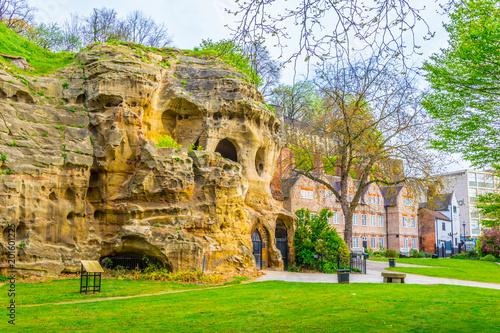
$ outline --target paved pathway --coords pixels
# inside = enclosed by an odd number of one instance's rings
[[[338,283],[337,274],[307,273],[295,273],[280,271],[265,270],[265,275],[255,281],[266,281],[273,280],[294,282]],[[500,289],[500,284],[492,283],[486,283],[453,279],[426,276],[406,273],[405,283],[410,284],[423,284],[427,285],[440,284],[456,285],[496,289]],[[367,260],[367,274],[350,274],[350,283],[382,283],[383,281],[381,274],[388,266],[388,262],[382,262]],[[397,263],[397,266],[404,267],[425,267],[427,266],[414,265]]]

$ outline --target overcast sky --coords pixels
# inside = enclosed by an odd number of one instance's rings
[[[157,21],[165,24],[174,41],[174,46],[183,49],[191,49],[199,44],[204,39],[210,38],[215,41],[226,38],[230,38],[230,30],[224,26],[234,24],[235,17],[226,13],[224,8],[235,9],[234,0],[108,0],[104,1],[94,0],[77,1],[63,0],[29,0],[32,6],[38,8],[37,17],[38,22],[56,22],[61,23],[73,13],[85,16],[89,14],[93,8],[107,7],[115,9],[122,18],[134,10],[140,10]],[[413,0],[412,4],[424,5],[429,6],[423,14],[431,30],[436,32],[436,36],[425,43],[422,38],[426,31],[422,25],[416,30],[417,41],[422,47],[423,55],[415,60],[420,62],[447,45],[447,34],[441,24],[447,18],[436,12],[437,7],[434,0]],[[282,82],[288,84],[292,82],[294,73],[293,68],[289,67],[282,70]],[[458,161],[449,167],[450,171],[462,168],[468,167],[468,163]],[[279,51],[270,49],[272,55],[278,57]],[[305,69],[298,68],[299,74],[304,74]]]

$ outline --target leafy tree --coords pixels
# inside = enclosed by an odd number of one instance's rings
[[[280,85],[272,90],[269,99],[270,104],[278,105],[283,108],[283,116],[296,120],[307,120],[311,114],[317,114],[323,107],[322,99],[314,83],[309,81],[299,81],[292,85]]]
[[[227,63],[236,68],[242,73],[247,75],[255,85],[260,86],[262,83],[262,79],[258,75],[249,58],[244,52],[244,50],[233,41],[229,40],[221,40],[217,42],[213,42],[210,38],[201,42],[199,48],[195,48],[195,52],[200,51],[204,53],[218,57],[226,61]]]
[[[482,256],[490,254],[495,256],[496,258],[500,258],[500,226],[496,226],[488,229],[483,229],[482,235],[480,237],[480,251]]]
[[[438,173],[442,159],[438,159],[426,150],[426,146],[429,123],[425,111],[420,104],[420,93],[416,86],[416,75],[409,72],[404,72],[400,64],[391,60],[382,60],[375,58],[364,60],[338,62],[320,68],[315,83],[320,89],[323,98],[324,108],[322,112],[296,130],[288,132],[288,144],[295,150],[300,150],[301,154],[300,158],[295,158],[295,173],[303,175],[329,189],[340,203],[345,219],[344,240],[351,247],[352,237],[352,215],[357,208],[366,189],[373,184],[388,186],[406,184],[415,192],[425,193],[430,184],[439,185],[439,179],[434,175]],[[324,160],[323,170],[327,173],[336,174],[339,178],[337,187],[325,178],[318,166],[310,161]]]
[[[475,166],[483,166],[500,161],[500,128],[499,124],[500,114],[500,53],[498,47],[500,39],[500,8],[497,0],[467,0],[458,2],[450,14],[451,22],[444,26],[450,35],[448,47],[441,50],[440,54],[435,54],[425,64],[426,78],[432,89],[425,97],[423,104],[433,118],[439,121],[434,129],[437,136],[432,140],[433,147],[445,151],[461,154]]]
[[[341,262],[347,267],[349,262],[348,254],[348,248],[346,256],[346,245],[337,232],[335,228],[331,227],[328,220],[334,214],[327,209],[323,209],[316,215],[312,215],[308,209],[300,209],[295,212],[298,218],[297,223],[297,227],[294,240],[294,245],[296,249],[296,263],[300,266],[305,266],[309,268],[319,269],[319,261],[314,258],[314,254],[323,253],[325,258],[326,267],[333,269],[332,262],[336,264],[337,255],[341,252]]]
[[[26,30],[22,35],[39,46],[47,50],[54,50],[58,48],[62,44],[63,40],[63,36],[60,28],[57,23],[50,23],[48,24],[42,23],[33,29]]]

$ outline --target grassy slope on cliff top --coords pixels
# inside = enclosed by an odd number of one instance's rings
[[[0,23],[0,53],[3,54],[19,56],[24,57],[30,65],[34,68],[33,71],[27,72],[18,69],[14,66],[11,67],[16,71],[19,72],[34,74],[45,74],[55,70],[66,66],[74,61],[74,53],[63,52],[55,53],[44,49],[31,42],[7,28],[4,24]],[[1,61],[9,62],[10,61],[0,56]]]

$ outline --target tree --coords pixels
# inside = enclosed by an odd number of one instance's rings
[[[87,43],[106,42],[113,39],[116,40],[122,40],[125,36],[125,32],[122,30],[123,26],[117,17],[117,12],[113,9],[108,9],[104,7],[100,9],[94,8],[90,16],[82,18],[84,23],[83,28],[84,41]]]
[[[433,147],[445,151],[462,154],[465,159],[471,161],[473,166],[483,166],[500,161],[500,54],[498,47],[500,36],[500,8],[497,0],[466,0],[456,4],[450,16],[451,22],[444,26],[450,35],[448,47],[441,50],[441,54],[435,54],[425,64],[426,78],[432,89],[425,97],[424,104],[430,115],[438,122],[434,129],[436,136],[432,141]]]
[[[195,52],[200,50],[206,54],[209,54],[222,59],[227,63],[237,69],[242,73],[247,75],[256,86],[260,86],[262,83],[262,79],[257,74],[254,67],[252,65],[249,58],[244,52],[244,50],[233,41],[229,40],[221,40],[217,42],[207,39],[208,40],[203,40],[199,47],[195,48]]]
[[[144,45],[150,47],[157,47],[159,48],[164,47],[172,43],[172,39],[163,23],[158,25],[153,18],[145,16],[145,14],[141,11],[136,10],[128,15],[125,21],[126,23],[126,28],[128,32],[128,41]]]
[[[421,96],[416,86],[416,75],[411,72],[403,72],[402,65],[392,59],[378,59],[374,57],[367,60],[362,59],[352,62],[345,60],[319,68],[315,82],[323,96],[325,110],[288,136],[288,144],[300,153],[295,156],[295,173],[303,175],[329,189],[340,203],[345,219],[344,240],[351,247],[352,233],[352,215],[358,206],[365,190],[372,184],[387,186],[406,184],[415,193],[425,193],[430,184],[440,184],[435,175],[439,170],[439,160],[426,150],[427,135],[430,124],[424,109],[420,106]],[[339,188],[327,181],[315,164],[310,162],[318,159],[323,159],[325,172],[339,176]],[[351,199],[349,191],[354,192]]]
[[[74,52],[78,51],[82,45],[82,37],[80,32],[83,30],[82,23],[78,15],[76,14],[71,14],[70,19],[65,20],[61,28],[62,40],[59,48],[61,51]]]
[[[57,23],[50,23],[48,24],[42,23],[33,29],[26,30],[22,35],[29,40],[33,42],[39,46],[47,50],[51,49],[53,50],[57,48],[62,44],[63,40],[63,36],[60,28]]]
[[[391,54],[405,54],[417,52],[419,47],[416,43],[416,38],[414,32],[419,22],[424,23],[418,26],[422,32],[425,28],[427,38],[431,37],[432,33],[420,14],[421,9],[413,6],[407,0],[377,0],[369,2],[345,0],[334,1],[312,0],[299,0],[291,2],[252,0],[245,1],[235,0],[237,6],[236,10],[228,12],[236,15],[238,20],[233,30],[234,38],[240,41],[241,45],[262,44],[267,41],[272,45],[284,48],[290,40],[292,49],[291,56],[285,58],[284,62],[292,61],[296,62],[300,57],[307,61],[314,58],[322,62],[332,58],[338,58],[347,57],[352,51],[364,51],[376,54],[380,52]]]
[[[269,97],[272,88],[279,84],[280,76],[280,65],[278,61],[272,59],[268,50],[260,44],[252,44],[249,46],[243,47],[243,51],[248,57],[256,75],[260,78],[262,83],[259,87],[259,91],[263,94],[264,98]]]
[[[322,108],[322,100],[314,83],[307,81],[299,81],[292,85],[280,85],[272,90],[269,99],[269,103],[275,105],[282,107],[284,116],[296,120],[304,120],[308,118],[311,113],[315,113]]]
[[[34,13],[37,10],[33,7],[30,7],[27,0],[0,0],[0,22],[3,22],[8,28],[20,33],[24,31],[28,28],[33,25]]]
[[[297,227],[294,239],[294,244],[296,251],[296,262],[300,267],[304,266],[315,269],[319,269],[319,261],[314,258],[314,254],[322,253],[326,259],[324,263],[325,272],[330,272],[335,269],[337,254],[341,254],[341,263],[344,267],[349,265],[349,251],[345,243],[334,228],[330,226],[328,219],[334,214],[330,211],[324,208],[316,215],[312,215],[308,209],[301,209],[295,212],[298,218],[297,223]]]

